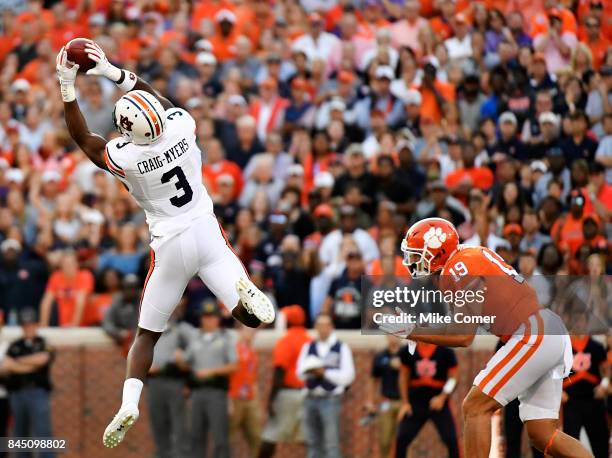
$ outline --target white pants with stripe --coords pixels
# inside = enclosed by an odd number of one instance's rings
[[[476,377],[474,383],[482,392],[491,397],[504,406],[516,398],[520,401],[519,413],[522,421],[538,419],[558,419],[562,390],[562,379],[568,375],[572,365],[572,354],[571,343],[565,327],[559,316],[549,310],[541,310],[531,316],[525,324],[521,325],[510,339],[496,352],[487,365]]]
[[[208,214],[193,221],[192,225],[184,231],[165,240],[154,241],[151,245],[152,262],[143,290],[138,327],[162,333],[170,316],[179,302],[189,281],[193,276],[198,275],[205,284],[225,307],[231,311],[238,303],[239,297],[235,287],[236,282],[242,277],[248,278],[246,270],[226,239],[214,214]]]

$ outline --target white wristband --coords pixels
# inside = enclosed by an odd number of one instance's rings
[[[135,74],[131,72],[124,70],[120,70],[121,74],[119,78],[116,82],[117,85],[122,91],[127,92],[133,89],[137,82],[137,78]]]
[[[73,83],[67,84],[68,83],[61,84],[60,82],[60,90],[63,102],[71,102],[75,100],[76,98],[76,91]]]
[[[600,384],[603,388],[607,389],[610,385],[610,381],[608,377],[606,377],[602,379]]]
[[[444,393],[449,395],[453,392],[455,388],[457,383],[456,379],[451,377],[447,381],[444,386],[442,390]]]

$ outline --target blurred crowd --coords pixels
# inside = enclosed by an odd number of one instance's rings
[[[235,1],[13,0],[3,3],[0,43],[0,303],[8,323],[16,323],[21,308],[36,308],[42,325],[79,326],[100,324],[116,301],[138,303],[136,291],[147,274],[149,237],[142,213],[115,179],[89,162],[68,136],[54,70],[56,51],[70,39],[83,36],[98,41],[113,63],[134,71],[197,119],[197,141],[203,152],[203,180],[215,203],[215,211],[236,251],[258,285],[271,295],[277,307],[300,304],[310,324],[319,311],[330,312],[338,328],[360,327],[360,276],[403,274],[398,247],[410,223],[434,215],[454,222],[465,244],[490,246],[527,277],[536,274],[590,274],[593,279],[610,270],[609,241],[611,233],[612,177],[612,4],[598,0],[560,1],[365,0]],[[78,80],[78,101],[91,130],[109,138],[116,136],[111,119],[112,104],[119,95],[114,84],[104,79],[82,76]],[[195,279],[184,296],[188,319],[197,325],[199,304],[211,293]],[[612,294],[602,279],[601,297]]]

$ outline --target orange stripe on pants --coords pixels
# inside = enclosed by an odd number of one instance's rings
[[[542,319],[539,314],[536,314],[537,328],[538,326],[536,340],[533,345],[509,371],[502,378],[493,388],[489,394],[489,396],[494,397],[497,392],[508,382],[508,380],[520,370],[531,356],[535,353],[541,344],[543,337],[543,323]]]
[[[477,387],[486,394],[485,387],[518,353],[528,342],[531,335],[531,325],[528,319],[526,323],[526,329],[523,338],[517,342],[514,346],[504,358],[495,366],[492,369],[487,375],[480,383]]]

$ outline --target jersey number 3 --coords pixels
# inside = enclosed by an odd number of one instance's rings
[[[161,183],[167,183],[176,177],[177,179],[175,186],[177,190],[183,190],[182,194],[174,196],[169,199],[171,204],[176,207],[181,207],[191,202],[193,195],[193,191],[190,186],[182,169],[178,166],[177,166],[161,175]]]

